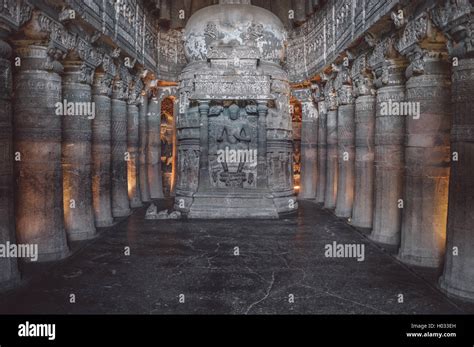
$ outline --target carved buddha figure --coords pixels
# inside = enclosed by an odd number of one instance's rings
[[[241,109],[238,105],[232,104],[227,110],[228,116],[225,120],[221,130],[217,138],[217,142],[220,143],[219,148],[220,150],[231,151],[237,155],[235,155],[238,166],[237,172],[241,173],[245,165],[245,161],[238,160],[239,156],[238,154],[242,151],[246,151],[247,154],[251,140],[251,133],[249,124],[247,119],[240,116]],[[221,162],[225,173],[229,171],[228,168],[227,161],[225,160]]]

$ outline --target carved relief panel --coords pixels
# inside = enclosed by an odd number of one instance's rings
[[[257,112],[256,106],[245,102],[235,103],[231,102],[220,106],[212,106],[209,115],[209,162],[211,185],[217,188],[256,188],[257,178],[258,136]]]

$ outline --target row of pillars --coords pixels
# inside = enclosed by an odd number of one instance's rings
[[[338,76],[327,79],[325,90],[297,90],[295,94],[306,95],[301,101],[303,106],[302,163],[300,198],[313,200],[358,227],[371,229],[370,238],[376,242],[399,247],[398,259],[407,264],[426,267],[438,267],[444,264],[444,271],[439,285],[450,294],[463,298],[474,300],[474,182],[471,175],[474,168],[474,122],[472,118],[474,81],[474,58],[463,57],[451,70],[449,61],[432,53],[424,64],[424,73],[413,73],[401,59],[387,59],[384,63],[385,72],[382,76],[376,72],[374,82],[364,75],[353,85],[343,68],[338,73],[343,76],[342,83],[337,83]],[[398,115],[383,108],[402,102],[409,102],[420,110],[420,115]],[[313,98],[307,97],[312,92]]]
[[[38,244],[38,261],[51,261],[66,258],[70,253],[69,242],[91,239],[97,236],[97,228],[111,226],[119,218],[129,216],[132,209],[152,200],[163,198],[160,131],[161,109],[161,98],[158,87],[150,98],[144,90],[137,99],[129,96],[127,85],[118,75],[112,76],[100,69],[89,71],[83,61],[68,58],[62,63],[56,60],[54,50],[50,47],[15,41],[15,55],[22,63],[12,71],[13,48],[5,41],[7,33],[0,32],[0,142],[1,146],[0,167],[0,243]],[[0,287],[14,286],[19,278],[16,259],[2,258],[0,262]],[[72,105],[89,105],[95,108],[95,116],[58,114],[58,106],[66,101]]]

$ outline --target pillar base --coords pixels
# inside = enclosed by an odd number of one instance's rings
[[[96,221],[96,227],[101,228],[110,227],[114,225],[114,222],[113,217],[112,219],[100,221]]]
[[[352,209],[348,210],[340,209],[336,208],[335,211],[335,215],[340,218],[350,218],[352,214]]]
[[[414,255],[405,254],[401,251],[397,256],[396,258],[401,262],[405,264],[410,265],[424,267],[437,268],[441,266],[442,262],[439,258],[433,257],[414,256]]]
[[[372,221],[365,220],[359,219],[354,219],[354,216],[352,216],[351,225],[352,225],[359,228],[372,229]]]
[[[383,234],[375,234],[372,232],[370,236],[369,234],[369,239],[377,243],[387,245],[394,246],[398,246],[400,243],[400,237],[399,235],[387,236]]]
[[[66,258],[70,256],[72,252],[68,249],[65,250],[57,251],[58,252],[46,253],[39,253],[37,262],[49,262],[61,260]]]
[[[143,207],[142,201],[140,200],[131,200],[130,203],[130,207],[133,209]]]
[[[98,233],[94,231],[94,233],[86,232],[79,232],[75,233],[72,235],[68,235],[68,240],[71,241],[82,241],[95,239],[98,235]]]
[[[472,302],[474,303],[474,291],[470,291],[458,288],[454,286],[447,282],[446,278],[444,276],[439,279],[439,286],[440,288],[444,293],[450,297],[467,301]]]
[[[132,213],[133,212],[129,209],[125,210],[113,210],[113,212],[112,213],[115,218],[119,218],[126,217],[130,216]]]

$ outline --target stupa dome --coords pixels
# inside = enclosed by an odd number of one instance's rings
[[[208,6],[196,12],[189,20],[185,28],[184,38],[185,42],[185,52],[188,62],[203,61],[207,60],[212,51],[221,46],[234,47],[239,51],[248,47],[252,55],[258,54],[260,60],[278,63],[284,61],[287,35],[286,29],[278,17],[271,12],[263,8],[251,5],[249,1],[228,1],[221,1],[219,5]]]

